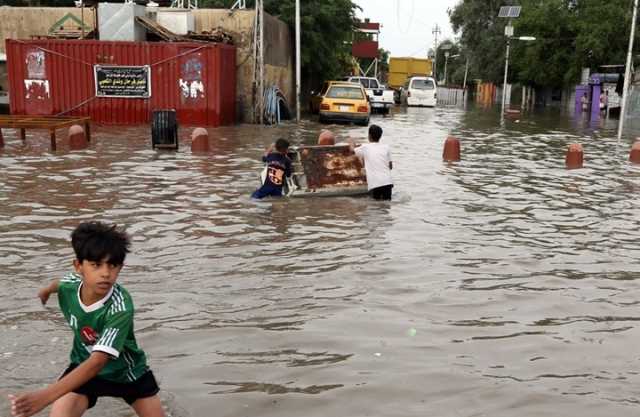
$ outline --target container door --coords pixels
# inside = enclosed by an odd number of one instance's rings
[[[208,86],[206,84],[211,81],[207,78],[206,57],[206,50],[201,49],[193,53],[182,56],[179,61],[180,66],[178,83],[179,93],[179,99],[178,118],[182,124],[191,125],[206,124],[207,99],[206,95]],[[193,47],[188,48],[183,48],[179,53],[184,53]]]
[[[31,48],[26,51],[25,57],[26,77],[23,81],[23,93],[25,101],[25,113],[31,115],[49,115],[53,113],[53,105],[50,88],[50,81],[47,77],[47,55],[42,49],[36,48]]]

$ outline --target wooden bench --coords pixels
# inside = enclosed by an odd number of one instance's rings
[[[79,125],[84,127],[86,138],[90,143],[90,117],[56,116],[17,115],[0,115],[0,128],[10,128],[19,129],[21,140],[25,141],[26,137],[26,129],[46,129],[50,131],[51,146],[51,150],[56,151],[56,130],[74,125]]]

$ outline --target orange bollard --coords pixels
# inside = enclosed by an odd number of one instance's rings
[[[461,157],[461,150],[460,141],[456,138],[452,136],[448,136],[446,140],[444,145],[443,156],[443,160],[449,162],[460,161]]]
[[[209,136],[207,130],[203,128],[197,128],[192,132],[192,136],[191,151],[194,152],[207,152],[210,150],[209,143]]]
[[[630,156],[629,158],[630,162],[634,163],[635,164],[640,164],[640,139],[638,139],[633,145],[630,152]]]
[[[581,144],[577,144],[569,144],[566,155],[565,161],[567,169],[578,169],[583,167],[583,159],[584,161],[583,153],[583,149]]]
[[[330,131],[325,129],[323,130],[322,130],[318,138],[318,145],[325,146],[330,146],[335,145],[335,135]]]
[[[76,125],[72,125],[69,129],[68,135],[69,137],[69,146],[71,150],[79,150],[84,149],[88,146],[88,142],[83,127]]]

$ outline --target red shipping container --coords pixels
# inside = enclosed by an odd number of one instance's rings
[[[95,123],[131,125],[150,123],[153,110],[176,109],[179,124],[187,125],[218,126],[234,124],[236,108],[236,47],[224,44],[180,42],[114,42],[78,40],[6,40],[6,49],[10,94],[10,110],[13,115],[46,115],[89,116]],[[98,82],[100,91],[95,87]]]

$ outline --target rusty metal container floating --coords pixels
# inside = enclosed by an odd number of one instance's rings
[[[288,189],[288,195],[292,197],[325,196],[342,196],[366,194],[367,190],[366,174],[363,165],[355,154],[351,152],[348,145],[334,145],[332,146],[314,146],[294,147],[290,148],[289,155],[292,160],[293,169],[292,180],[292,189]]]
[[[150,123],[154,109],[175,109],[179,124],[211,126],[227,125],[235,123],[236,46],[223,44],[180,42],[112,42],[77,40],[6,40],[6,47],[10,93],[10,110],[12,114],[39,115],[89,116],[95,123],[129,125]]]

